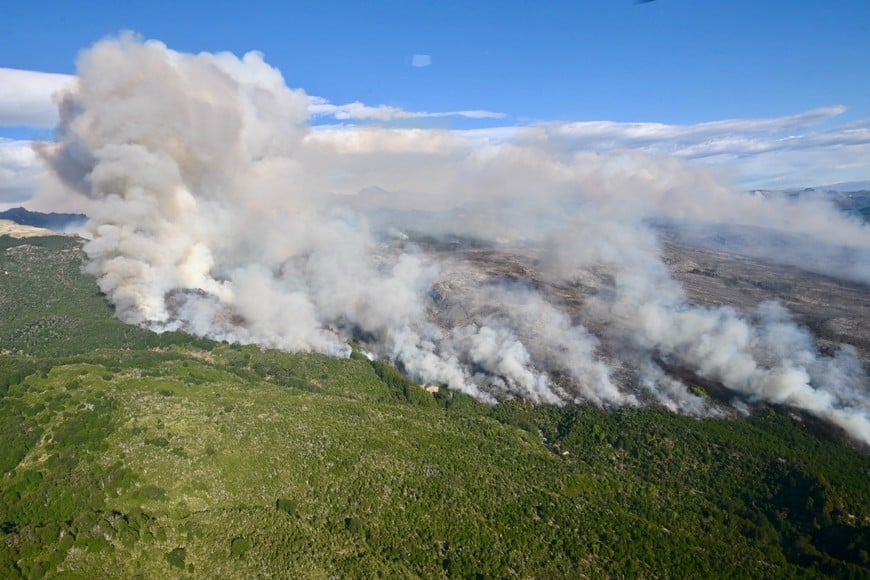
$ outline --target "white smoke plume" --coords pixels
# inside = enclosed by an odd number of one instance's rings
[[[721,412],[669,372],[670,366],[721,385],[745,398],[792,405],[840,426],[861,442],[870,443],[870,396],[863,367],[847,349],[826,357],[780,306],[764,304],[753,314],[691,306],[663,263],[650,218],[724,222],[778,228],[852,247],[867,262],[868,228],[831,210],[739,194],[678,159],[633,153],[603,155],[567,149],[533,130],[510,141],[483,143],[448,130],[308,127],[308,96],[286,86],[281,75],[257,54],[180,54],[157,42],[126,36],[99,42],[79,57],[78,82],[61,97],[57,142],[41,145],[39,151],[61,183],[90,199],[86,265],[123,320],[160,330],[181,329],[218,339],[290,350],[348,356],[350,338],[361,338],[375,354],[393,359],[418,381],[446,385],[490,402],[517,395],[538,402],[586,401],[602,405],[638,405],[650,400],[676,411],[702,415]],[[441,251],[452,235],[477,240],[481,249],[454,253]],[[589,290],[579,299],[571,289]]]

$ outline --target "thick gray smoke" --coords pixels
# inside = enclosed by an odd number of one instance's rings
[[[870,396],[863,367],[848,351],[822,356],[808,332],[795,325],[781,306],[763,303],[754,314],[691,306],[662,261],[650,218],[759,224],[850,246],[866,257],[870,230],[825,207],[808,207],[738,194],[678,160],[637,154],[600,155],[566,150],[533,133],[491,145],[452,131],[366,127],[309,128],[306,94],[287,88],[281,76],[257,54],[179,54],[160,44],[126,36],[98,43],[80,57],[78,83],[61,99],[57,142],[41,146],[41,153],[61,182],[91,199],[87,266],[123,320],[160,330],[181,329],[210,337],[289,350],[348,356],[350,338],[361,337],[375,354],[395,360],[418,381],[446,385],[490,402],[513,395],[539,402],[587,401],[602,405],[635,405],[653,401],[676,411],[701,415],[721,412],[712,402],[693,393],[670,368],[716,383],[747,399],[772,401],[803,409],[846,429],[854,438],[870,444]],[[458,252],[447,252],[452,235],[477,241]]]

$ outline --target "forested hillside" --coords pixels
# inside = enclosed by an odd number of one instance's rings
[[[697,419],[654,408],[601,409],[591,406],[536,406],[517,399],[492,407],[443,389],[432,395],[385,362],[370,361],[356,349],[350,359],[262,350],[256,347],[222,344],[181,334],[155,334],[116,321],[91,278],[81,273],[80,241],[74,238],[0,239],[0,577],[126,578],[375,577],[580,577],[584,576],[863,577],[870,575],[870,457],[831,429],[782,409],[764,406],[745,419]]]

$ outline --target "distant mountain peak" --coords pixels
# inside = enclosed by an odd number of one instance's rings
[[[61,231],[71,227],[83,224],[87,219],[86,214],[72,213],[47,213],[30,211],[23,207],[16,207],[0,212],[0,220],[8,220],[16,223],[20,225],[37,227],[57,231]]]

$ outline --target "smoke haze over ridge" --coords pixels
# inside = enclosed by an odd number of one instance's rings
[[[650,219],[760,226],[849,247],[851,262],[844,267],[851,279],[870,284],[870,229],[823,202],[745,195],[721,184],[717,177],[675,158],[632,152],[600,154],[568,146],[562,136],[536,127],[500,143],[481,143],[447,130],[368,127],[310,128],[307,95],[287,87],[281,75],[257,54],[180,54],[157,42],[126,36],[100,42],[80,56],[77,83],[61,97],[57,142],[41,144],[38,150],[61,183],[90,199],[86,265],[123,320],[161,330],[180,329],[215,338],[290,350],[347,356],[351,336],[363,336],[376,354],[396,360],[418,381],[443,384],[488,401],[516,395],[538,402],[588,401],[603,405],[636,405],[650,399],[678,411],[702,415],[717,411],[662,368],[664,360],[752,399],[793,405],[841,427],[861,442],[870,443],[870,398],[865,370],[847,349],[827,357],[779,304],[764,303],[753,313],[691,306],[666,268]],[[431,251],[412,240],[449,235],[469,237],[534,263],[548,282],[565,285],[605,271],[613,286],[586,299],[581,317],[571,316],[557,298],[521,280],[493,277],[461,258]]]

